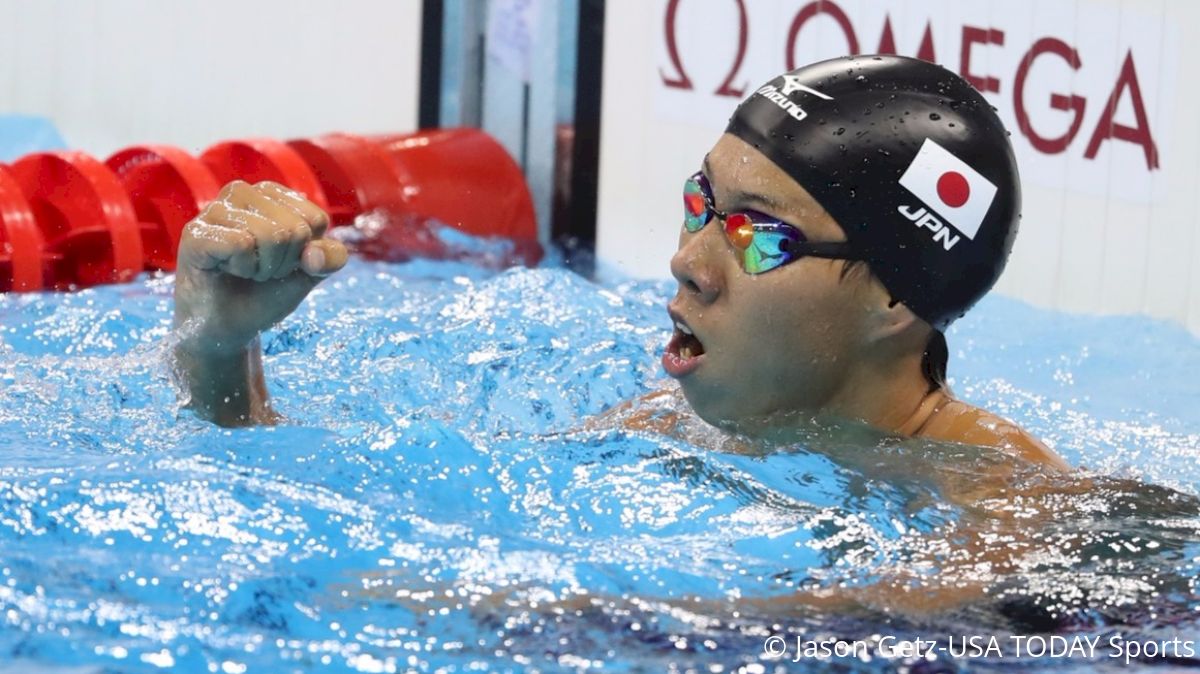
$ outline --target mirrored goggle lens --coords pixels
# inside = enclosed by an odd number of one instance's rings
[[[688,232],[696,232],[705,226],[711,217],[703,187],[695,175],[686,181],[683,195],[685,215],[684,224]]]
[[[741,260],[744,271],[751,274],[761,274],[779,267],[796,259],[793,249],[805,238],[794,227],[777,221],[756,221],[751,217],[747,216],[744,223],[739,223],[737,232],[726,231],[733,245],[741,250]]]

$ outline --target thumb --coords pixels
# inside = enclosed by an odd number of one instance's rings
[[[318,277],[324,277],[334,273],[342,268],[348,262],[348,252],[345,246],[339,241],[325,238],[311,240],[302,251],[300,269],[309,276]]]

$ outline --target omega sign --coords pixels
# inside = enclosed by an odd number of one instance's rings
[[[725,121],[734,102],[777,73],[825,58],[854,53],[884,53],[908,55],[936,62],[962,75],[989,98],[1013,133],[1027,178],[1051,186],[1106,191],[1095,179],[1138,201],[1151,198],[1152,176],[1171,160],[1164,134],[1168,132],[1174,72],[1174,34],[1161,14],[1128,10],[1111,3],[1091,3],[1060,0],[1017,2],[998,0],[970,3],[948,0],[914,3],[897,0],[662,0],[662,27],[657,74],[660,112],[689,110],[692,120]],[[1045,159],[1031,161],[1030,152]]]

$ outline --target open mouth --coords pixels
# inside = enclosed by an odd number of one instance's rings
[[[664,368],[670,376],[677,378],[687,375],[698,367],[705,353],[704,345],[684,321],[676,319],[674,332],[665,349],[663,357],[663,364]]]
[[[677,351],[679,356],[685,359],[696,357],[704,354],[704,346],[687,325],[681,321],[677,321],[672,341],[677,343]]]

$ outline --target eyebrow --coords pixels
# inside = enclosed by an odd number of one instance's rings
[[[763,193],[747,191],[734,187],[728,195],[733,204],[760,204],[779,213],[786,211],[785,205],[777,199]],[[711,167],[707,153],[702,162],[703,172],[711,184],[713,184]]]

